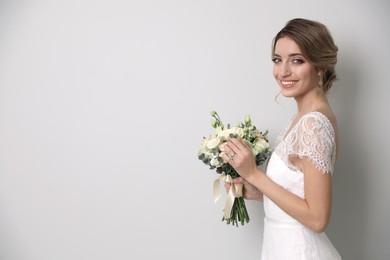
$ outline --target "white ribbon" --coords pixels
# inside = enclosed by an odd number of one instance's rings
[[[220,182],[223,181],[231,184],[230,187],[225,204],[224,214],[224,218],[226,219],[230,219],[232,207],[233,207],[234,201],[236,197],[243,197],[242,193],[243,185],[241,184],[235,184],[233,183],[233,179],[230,175],[226,175],[224,172],[220,177],[215,180],[213,186],[214,203],[216,203],[221,197],[221,195]]]

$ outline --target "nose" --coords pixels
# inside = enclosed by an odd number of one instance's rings
[[[284,77],[291,75],[291,71],[288,63],[284,62],[280,64],[279,69],[279,76]]]

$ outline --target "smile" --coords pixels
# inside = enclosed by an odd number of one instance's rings
[[[280,81],[283,86],[286,87],[290,87],[298,81]]]

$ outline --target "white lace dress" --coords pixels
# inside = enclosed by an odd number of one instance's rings
[[[335,133],[332,125],[326,116],[319,112],[312,112],[303,116],[287,135],[285,136],[292,123],[292,119],[281,134],[277,139],[275,149],[269,161],[267,168],[267,175],[275,182],[284,188],[302,198],[305,198],[304,189],[304,177],[303,173],[289,162],[288,157],[290,155],[309,158],[318,169],[325,174],[332,174],[335,161],[336,150],[335,139]],[[263,260],[325,260],[342,259],[328,238],[325,233],[317,233],[306,227],[290,216],[264,195],[264,208],[265,212],[264,227],[264,233],[261,258]]]

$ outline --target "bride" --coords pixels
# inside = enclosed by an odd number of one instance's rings
[[[270,159],[265,173],[256,166],[252,152],[241,139],[231,138],[223,148],[222,157],[231,164],[240,175],[234,182],[244,184],[244,198],[263,202],[265,212],[263,241],[261,260],[322,260],[342,259],[324,232],[331,216],[332,200],[332,176],[336,159],[338,143],[338,138],[336,118],[327,99],[326,95],[336,78],[335,67],[337,60],[337,48],[326,26],[316,21],[297,18],[289,21],[283,29],[277,33],[273,41],[272,60],[274,64],[273,73],[282,95],[294,99],[297,106],[297,110],[281,132],[275,143],[275,148]]]

